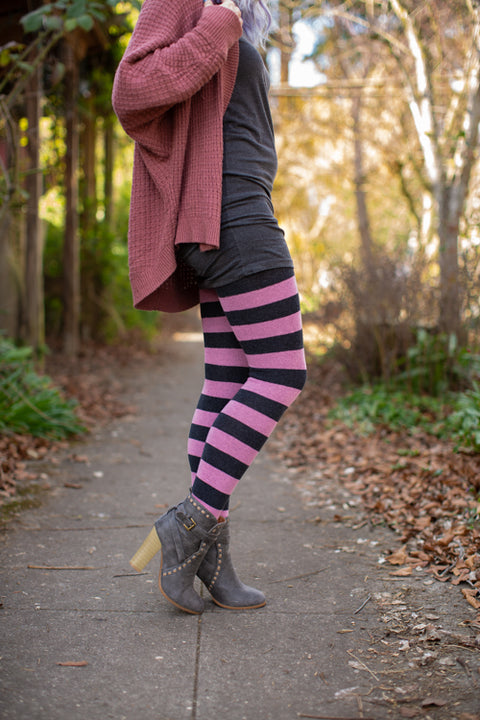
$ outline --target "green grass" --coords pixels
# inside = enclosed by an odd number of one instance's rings
[[[393,430],[399,430],[414,433],[421,430],[442,439],[449,440],[455,443],[456,449],[463,448],[480,452],[480,388],[476,385],[470,390],[463,392],[448,392],[442,397],[434,397],[412,393],[404,389],[391,388],[383,383],[371,386],[362,386],[340,400],[331,413],[332,417],[338,419],[365,434],[370,434],[379,426],[385,426]]]
[[[6,434],[17,433],[52,439],[62,439],[85,431],[75,413],[76,402],[65,399],[47,376],[39,375],[34,369],[31,348],[17,348],[10,340],[0,337],[0,433]]]

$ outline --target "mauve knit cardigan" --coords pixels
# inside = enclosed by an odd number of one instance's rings
[[[238,41],[242,33],[240,21],[232,11],[221,7],[203,7],[203,0],[145,0],[130,42],[115,75],[112,99],[114,109],[125,131],[135,142],[134,162],[129,225],[129,267],[134,306],[140,309],[174,312],[191,307],[198,302],[198,289],[192,273],[183,265],[177,265],[173,246],[183,242],[199,242],[204,250],[219,247],[222,181],[223,143],[222,121],[234,87],[238,64]]]

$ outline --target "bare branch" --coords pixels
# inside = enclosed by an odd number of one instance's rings
[[[394,36],[384,30],[376,24],[374,24],[370,21],[364,19],[338,9],[333,8],[322,13],[322,17],[337,17],[359,25],[363,27],[371,29],[374,34],[382,38],[392,45],[398,48],[403,53],[408,53],[408,47]]]
[[[424,52],[414,24],[405,7],[397,0],[389,0],[394,12],[403,25],[410,51],[414,59],[415,65],[415,86],[412,79],[408,78],[407,89],[409,96],[409,104],[422,148],[424,153],[426,169],[433,185],[438,185],[443,173],[438,137],[438,130],[433,109],[434,105],[433,89],[431,84]]]
[[[37,68],[43,61],[50,51],[58,42],[64,34],[64,30],[61,30],[52,35],[48,42],[41,50],[32,62],[30,70],[28,72],[24,72],[21,77],[14,86],[12,90],[6,97],[7,106],[12,107],[20,95],[24,90],[33,74]],[[32,51],[32,48],[36,47],[37,43],[33,43],[28,49],[28,53]]]
[[[453,187],[452,210],[453,215],[459,216],[462,211],[468,191],[470,178],[474,162],[477,155],[477,146],[479,134],[480,112],[480,57],[478,53],[467,81],[467,107],[465,113],[463,125],[463,131],[460,135],[453,161],[453,174],[452,183]],[[476,31],[478,35],[480,29],[477,25]]]

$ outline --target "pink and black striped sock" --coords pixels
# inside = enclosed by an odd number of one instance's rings
[[[216,516],[228,514],[229,499],[236,485],[268,438],[282,415],[299,394],[305,383],[306,371],[298,293],[292,269],[282,268],[259,273],[216,290],[203,290],[200,297],[205,346],[205,381],[190,431],[188,449],[193,482],[192,494]]]

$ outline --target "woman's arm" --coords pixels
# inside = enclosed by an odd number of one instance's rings
[[[240,12],[232,0],[224,0],[223,5],[215,5],[209,0],[205,4],[195,27],[179,38],[175,37],[176,24],[174,15],[183,11],[171,7],[179,0],[170,0],[168,5],[157,0],[152,0],[144,5],[128,48],[118,68],[115,78],[112,98],[115,111],[126,130],[129,125],[148,122],[150,113],[153,109],[157,118],[159,109],[164,110],[191,97],[206,84],[225,62],[229,50],[242,34],[242,25]],[[171,27],[165,28],[168,20]],[[174,35],[171,41],[169,35]]]

